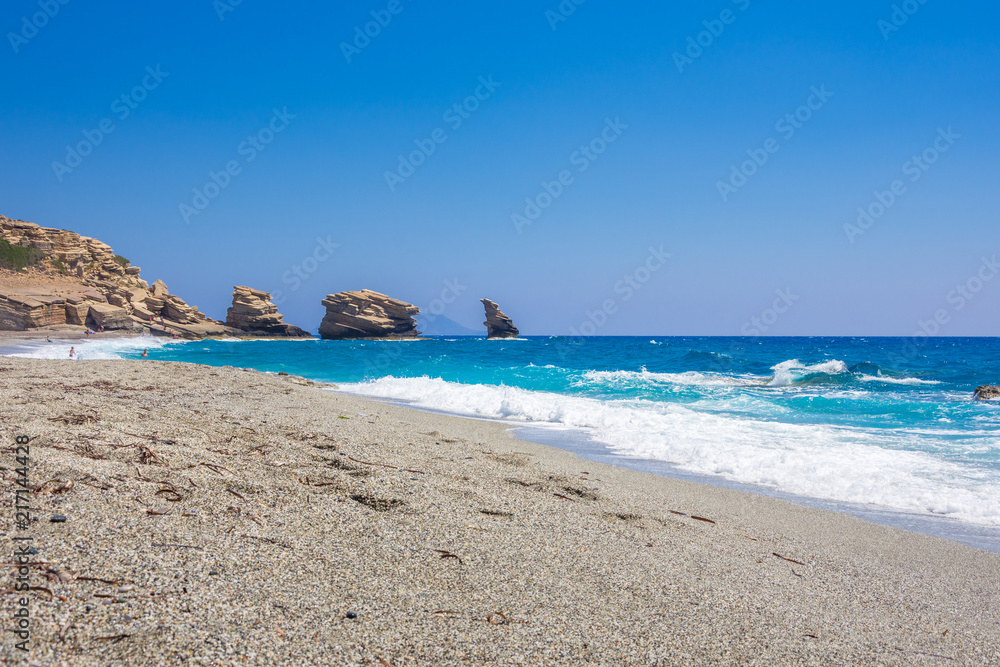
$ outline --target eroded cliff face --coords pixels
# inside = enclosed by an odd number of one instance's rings
[[[411,338],[419,335],[414,317],[419,311],[417,307],[405,302],[391,298],[383,294],[366,289],[328,295],[322,302],[327,311],[319,330],[320,336],[325,339],[382,338]]]
[[[234,286],[232,305],[227,312],[226,325],[246,333],[261,336],[290,337],[312,337],[309,333],[299,328],[283,322],[283,316],[279,313],[276,305],[272,303],[270,293],[244,286]]]
[[[500,310],[498,304],[488,299],[484,298],[480,300],[484,304],[486,320],[484,324],[487,328],[488,338],[515,338],[519,335],[519,331],[514,325],[511,319]]]
[[[0,216],[0,238],[10,244],[12,250],[33,249],[31,264],[19,269],[12,267],[0,269],[0,330],[26,330],[70,325],[115,330],[134,330],[145,327],[154,333],[189,338],[231,334],[232,330],[205,315],[176,295],[172,295],[161,280],[150,285],[140,277],[140,268],[115,255],[111,247],[100,241],[66,230],[42,227],[36,224]]]
[[[991,400],[1000,399],[1000,385],[985,385],[975,388],[973,396],[975,400]]]

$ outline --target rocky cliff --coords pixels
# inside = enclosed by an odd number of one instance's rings
[[[246,333],[261,336],[290,337],[312,337],[309,333],[299,328],[283,322],[283,317],[272,302],[270,293],[243,286],[234,286],[232,306],[227,311],[226,325]]]
[[[513,324],[512,320],[500,310],[498,304],[488,299],[484,298],[480,300],[484,304],[486,320],[484,324],[487,328],[488,338],[515,338],[519,335],[519,331]]]
[[[411,338],[419,335],[414,317],[420,310],[411,304],[391,298],[383,294],[366,289],[329,295],[321,302],[327,311],[319,329],[320,336],[325,339],[384,338]]]
[[[125,330],[147,329],[156,334],[195,338],[211,335],[232,335],[234,331],[209,318],[179,297],[171,294],[162,281],[157,281],[151,286],[140,277],[140,268],[117,254],[105,243],[70,231],[43,227],[33,223],[0,217],[0,330],[19,330],[71,326]]]

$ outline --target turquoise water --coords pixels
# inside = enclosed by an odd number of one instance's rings
[[[1000,403],[970,400],[976,385],[1000,383],[1000,339],[776,338],[536,338],[494,342],[479,338],[440,338],[416,341],[229,341],[164,342],[150,338],[78,343],[82,358],[134,358],[147,346],[150,358],[286,372],[340,384],[341,390],[430,409],[552,429],[578,429],[616,454],[668,462],[682,470],[811,497],[948,517],[984,525],[1000,526]],[[20,351],[27,356],[66,356],[69,345],[60,344]]]

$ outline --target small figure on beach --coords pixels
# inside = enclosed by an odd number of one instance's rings
[[[50,336],[47,336],[47,342],[51,343],[52,342],[53,342]]]
[[[69,353],[69,357],[72,358],[75,356],[75,347],[72,347],[72,345]]]
[[[104,332],[104,328],[103,325],[101,325],[98,330],[99,333],[103,333]]]
[[[141,352],[141,357],[148,357],[148,349],[144,349],[142,353]]]

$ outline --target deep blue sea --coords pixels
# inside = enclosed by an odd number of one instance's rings
[[[405,403],[421,408],[578,433],[622,456],[667,462],[679,470],[814,498],[951,518],[986,526],[1000,526],[1000,402],[974,402],[971,394],[976,385],[1000,383],[1000,338],[767,338],[531,337],[508,341],[473,338],[437,338],[409,341],[167,341],[149,338],[75,342],[81,358],[137,358],[144,347],[154,359],[282,371],[338,384],[342,391]],[[26,356],[67,357],[70,343],[56,343],[19,351]]]

